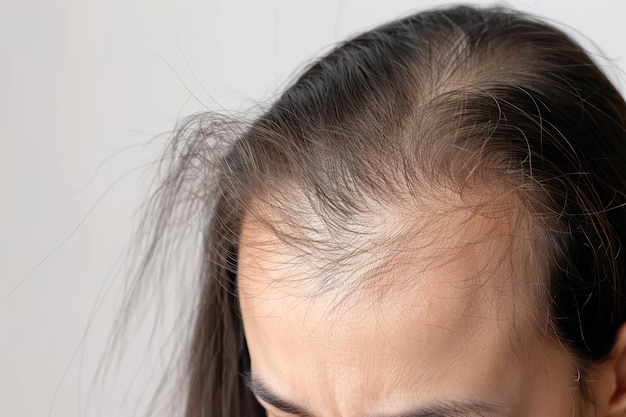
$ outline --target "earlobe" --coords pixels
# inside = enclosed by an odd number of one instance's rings
[[[626,324],[622,324],[617,334],[610,358],[605,362],[607,362],[603,367],[607,366],[604,371],[609,374],[609,390],[608,403],[606,404],[607,416],[614,417],[626,416]]]

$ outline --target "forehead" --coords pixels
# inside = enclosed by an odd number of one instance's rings
[[[238,266],[240,306],[254,372],[290,387],[306,386],[322,387],[306,394],[313,398],[361,398],[373,403],[394,402],[394,396],[407,395],[407,387],[419,391],[421,398],[463,393],[469,396],[494,389],[490,385],[493,380],[501,380],[514,353],[513,346],[526,322],[532,322],[531,293],[528,288],[529,271],[520,242],[508,219],[457,213],[449,216],[440,224],[422,228],[423,234],[413,235],[414,241],[396,249],[393,256],[354,256],[354,262],[365,262],[362,266],[333,271],[326,262],[320,264],[319,257],[307,258],[258,224],[245,221],[241,236]],[[340,283],[326,291],[319,291],[319,282],[326,276]],[[342,390],[354,390],[356,396],[340,396]]]

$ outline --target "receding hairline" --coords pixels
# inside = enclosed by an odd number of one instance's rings
[[[431,272],[448,271],[442,277],[449,281],[433,281],[438,286],[444,283],[467,288],[469,295],[478,290],[482,295],[473,301],[482,300],[476,310],[468,311],[470,317],[478,314],[487,318],[486,325],[494,320],[501,322],[508,321],[509,349],[522,357],[528,343],[555,342],[547,310],[549,279],[547,268],[539,260],[543,254],[537,250],[533,234],[537,231],[531,217],[525,212],[521,203],[512,198],[480,203],[477,195],[470,205],[467,198],[463,207],[460,200],[433,214],[406,234],[415,238],[417,231],[422,230],[431,236],[416,245],[438,245],[438,249],[426,248],[420,257],[419,248],[397,247],[383,249],[377,260],[364,267],[357,265],[348,270],[331,275],[338,267],[335,261],[316,267],[301,251],[297,257],[292,251],[285,265],[281,256],[294,249],[293,240],[281,241],[264,225],[254,220],[257,216],[249,215],[245,217],[240,240],[240,260],[245,250],[247,262],[246,276],[240,276],[239,285],[240,297],[245,297],[248,308],[270,296],[300,297],[304,302],[330,293],[329,311],[349,312],[354,303],[372,303],[371,314],[380,314],[380,309],[394,303],[393,298],[404,294],[432,294],[433,288],[425,280],[434,276]],[[251,272],[249,250],[252,245],[256,254],[269,253],[271,265],[263,265]],[[267,281],[263,274],[263,268],[289,268],[292,262],[298,264],[293,273],[281,271],[274,276],[288,277],[283,281]],[[457,282],[450,268],[462,268],[462,262],[473,260],[477,264],[470,274],[463,275],[462,269]],[[365,258],[343,253],[343,259],[358,261]],[[324,281],[329,276],[336,279],[332,282]],[[314,265],[308,269],[301,264]],[[424,253],[431,258],[424,260]],[[258,292],[270,289],[269,293]]]
[[[401,270],[418,265],[425,269],[434,269],[479,248],[489,251],[490,259],[486,259],[483,279],[505,263],[511,272],[523,274],[514,283],[518,288],[529,287],[539,294],[547,291],[548,279],[547,262],[542,231],[518,197],[511,193],[498,196],[493,189],[486,188],[481,196],[475,195],[462,197],[453,193],[444,194],[449,198],[446,202],[442,197],[423,199],[412,207],[407,207],[407,201],[395,206],[369,200],[366,215],[355,213],[351,219],[354,223],[332,224],[304,204],[290,200],[290,206],[268,205],[258,201],[252,204],[244,217],[239,247],[245,250],[251,247],[271,253],[286,255],[298,263],[295,274],[298,283],[303,283],[302,266],[306,264],[313,295],[337,286],[350,291],[363,286],[372,288],[386,287],[395,282],[411,286],[411,278],[402,276]],[[392,281],[377,282],[382,276],[393,277]],[[299,207],[297,212],[288,211],[294,204]]]

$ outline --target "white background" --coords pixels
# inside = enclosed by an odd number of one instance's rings
[[[141,406],[141,392],[130,399],[123,396],[127,391],[124,376],[107,391],[105,400],[96,400],[92,394],[94,375],[108,336],[125,277],[123,257],[130,239],[135,214],[154,172],[152,163],[163,149],[166,134],[180,117],[205,108],[244,110],[256,102],[270,100],[303,64],[341,39],[379,23],[443,2],[387,0],[383,1],[175,0],[111,0],[105,1],[65,0],[3,0],[0,9],[0,416],[31,416],[136,415]],[[612,62],[606,69],[622,89],[626,55],[625,2],[619,0],[571,1],[525,0],[505,4],[561,22],[591,39]]]

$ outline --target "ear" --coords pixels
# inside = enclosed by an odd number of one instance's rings
[[[607,417],[617,417],[626,416],[626,323],[621,325],[616,338],[610,357],[601,367],[606,376],[609,378],[609,382],[606,386],[608,389],[607,395],[606,412]]]

